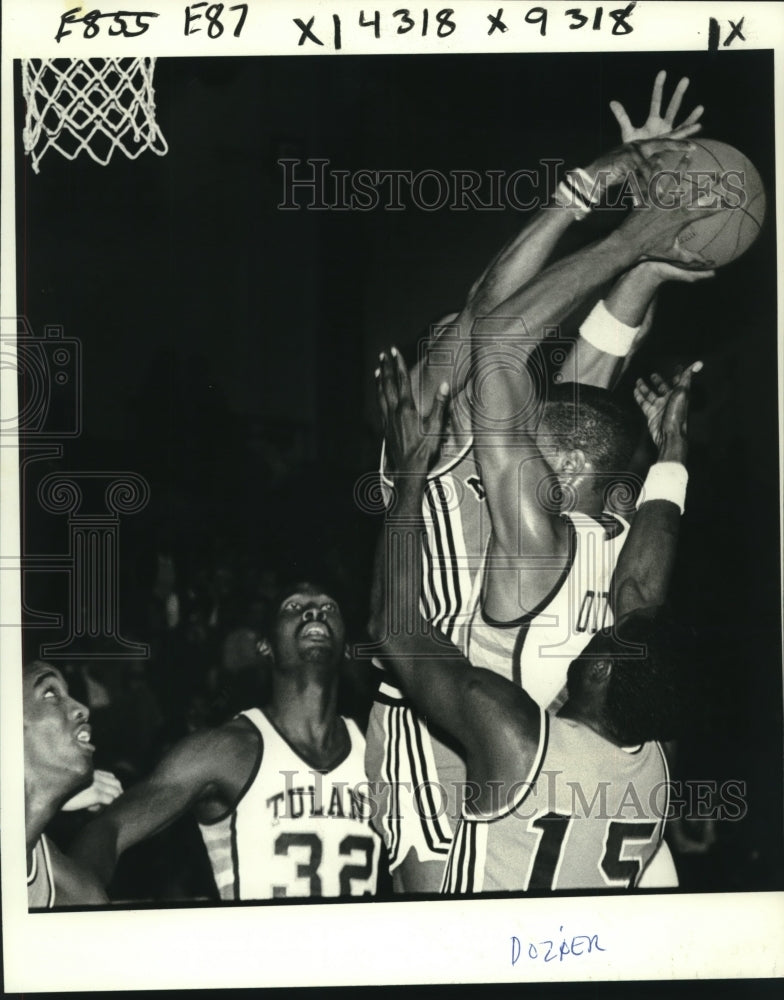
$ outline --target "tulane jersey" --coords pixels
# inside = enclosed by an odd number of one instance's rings
[[[477,606],[469,632],[467,656],[473,665],[491,670],[521,686],[541,706],[556,711],[566,700],[565,682],[569,664],[577,658],[597,632],[612,625],[614,620],[610,604],[610,586],[619,555],[629,529],[628,523],[616,515],[605,513],[596,518],[577,512],[563,514],[570,528],[567,561],[560,579],[548,595],[535,607],[515,621],[508,623],[492,622]]]
[[[353,720],[343,719],[351,742],[348,754],[328,771],[315,769],[306,763],[259,708],[240,713],[260,734],[259,759],[246,789],[231,814],[200,826],[221,898],[229,900],[305,897],[363,896],[375,894],[380,843],[369,822],[370,810],[364,764],[365,742]]]
[[[530,773],[523,776],[498,809],[487,815],[464,813],[456,831],[444,876],[442,892],[448,894],[512,891],[634,888],[660,844],[668,806],[668,773],[664,755],[658,743],[647,743],[635,749],[620,748],[574,720],[558,718],[542,711],[538,752]]]
[[[46,836],[42,835],[34,847],[32,858],[32,866],[27,878],[28,894],[28,906],[29,910],[53,908],[55,901],[55,885],[49,848]]]

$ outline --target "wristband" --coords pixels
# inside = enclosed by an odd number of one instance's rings
[[[599,200],[599,195],[594,190],[593,182],[589,174],[580,168],[568,171],[558,186],[554,195],[554,199],[558,205],[571,210],[579,222],[590,213],[591,209]]]
[[[578,221],[583,220],[590,212],[590,205],[584,202],[565,181],[561,181],[558,185],[555,192],[554,197],[555,202],[562,208],[570,210]]]
[[[599,203],[600,199],[599,188],[589,173],[580,167],[567,172],[567,181],[574,190],[577,191],[582,201],[594,207]]]
[[[688,473],[684,465],[678,462],[665,461],[656,463],[650,467],[636,505],[638,510],[642,504],[655,500],[666,500],[676,504],[682,515],[685,509],[685,500],[688,477]]]
[[[631,327],[621,322],[610,313],[603,300],[599,300],[583,322],[580,328],[580,336],[599,351],[618,357],[624,357],[628,355],[640,327]]]

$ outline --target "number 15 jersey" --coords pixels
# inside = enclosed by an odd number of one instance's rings
[[[364,763],[365,741],[352,719],[344,719],[351,746],[345,757],[327,772],[308,765],[260,709],[251,709],[240,714],[260,732],[259,758],[247,786],[232,812],[213,822],[200,825],[221,899],[234,900],[297,897],[363,896],[375,894],[380,846],[380,839],[370,826],[370,804]]]
[[[627,750],[607,741],[585,725],[541,710],[538,753],[530,769],[491,814],[464,812],[453,840],[441,892],[449,894],[507,891],[631,888],[639,884],[640,876],[660,846],[669,804],[669,778],[666,760],[659,744],[652,742]]]

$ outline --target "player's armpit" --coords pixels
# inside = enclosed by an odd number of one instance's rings
[[[243,786],[256,759],[253,753],[244,755],[241,748],[251,740],[258,740],[251,731],[240,730],[234,722],[219,729],[195,734],[185,738],[164,757],[149,777],[131,788],[84,828],[75,841],[70,853],[75,860],[94,873],[103,886],[109,883],[120,855],[131,846],[158,833],[208,794],[223,799],[228,809],[233,803],[232,798]]]
[[[62,853],[50,839],[48,843],[55,886],[55,906],[98,906],[108,903],[108,898],[101,884],[92,872]]]
[[[474,794],[472,805],[475,812],[484,813],[496,811],[510,799],[512,791],[528,774],[538,753],[542,716],[540,708],[523,689],[497,674],[481,668],[471,668],[466,699],[469,708],[474,735],[470,743],[466,745],[466,770],[467,780]]]

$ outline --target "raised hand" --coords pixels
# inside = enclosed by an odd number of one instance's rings
[[[85,809],[94,813],[104,806],[109,804],[122,794],[123,790],[121,782],[110,772],[95,769],[92,785],[73,796],[62,807],[62,811],[76,811]]]
[[[671,441],[675,438],[685,441],[687,433],[687,416],[692,375],[702,370],[704,364],[698,360],[683,370],[679,370],[670,385],[659,373],[652,373],[649,385],[642,377],[637,380],[634,390],[634,397],[646,419],[650,435],[660,452],[666,440]]]
[[[432,466],[439,452],[443,435],[449,395],[449,384],[443,381],[437,389],[428,414],[420,415],[414,404],[409,374],[400,352],[394,347],[380,355],[380,364],[375,373],[379,404],[384,430],[388,458],[391,470],[397,473],[423,476]]]
[[[680,125],[675,127],[674,122],[680,108],[684,94],[689,84],[688,77],[681,78],[662,117],[661,108],[666,71],[661,70],[655,78],[648,117],[645,123],[639,127],[633,126],[622,104],[614,100],[610,102],[610,108],[620,127],[623,143],[666,136],[673,139],[684,139],[700,130],[702,126],[699,122],[705,108],[699,104]]]

